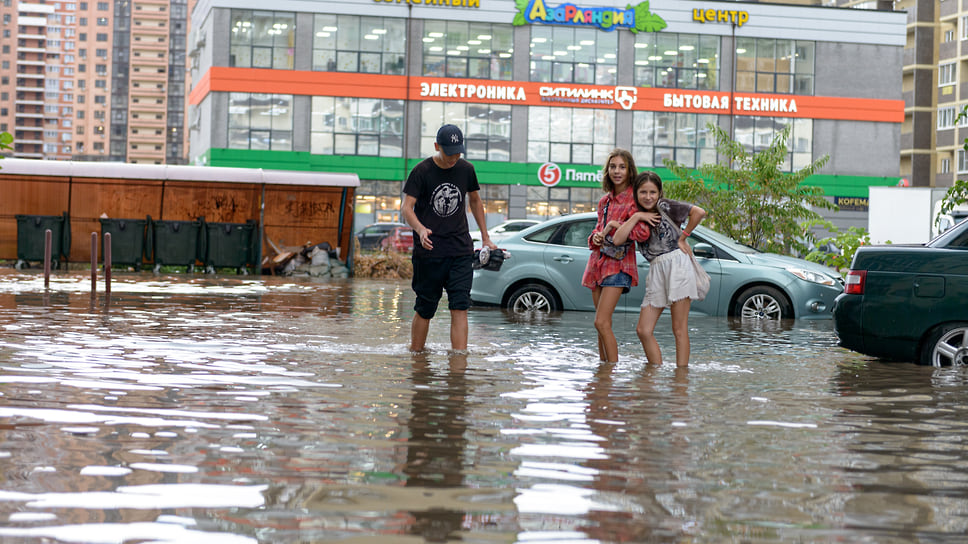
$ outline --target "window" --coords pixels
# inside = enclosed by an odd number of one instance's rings
[[[466,156],[469,160],[484,160],[505,162],[510,160],[510,132],[511,109],[510,105],[459,103],[423,102],[421,114],[421,155],[426,156],[433,154],[436,133],[440,126],[450,123],[460,127],[465,136]]]
[[[744,146],[749,153],[759,152],[769,147],[774,138],[787,126],[791,126],[791,131],[787,142],[788,152],[786,161],[780,168],[784,171],[794,171],[808,166],[812,161],[813,119],[798,119],[763,117],[752,117],[736,116],[734,120],[734,128],[733,139]]]
[[[968,39],[968,16],[962,16],[960,20],[961,21],[960,25],[961,31],[961,39],[963,40]]]
[[[937,128],[940,130],[945,129],[954,128],[955,124],[955,119],[957,115],[955,107],[951,106],[952,107],[943,107],[938,109]]]
[[[544,26],[532,25],[531,30],[530,57],[530,81],[611,85],[617,84],[617,67],[618,33],[563,26]]]
[[[596,182],[594,188],[540,187],[527,187],[526,196],[526,212],[528,218],[537,219],[545,219],[566,214],[594,211],[598,201],[602,194],[600,184]],[[564,235],[563,241],[568,245],[587,246],[587,240],[588,236],[595,225],[595,220],[580,222],[572,226]],[[546,240],[535,239],[529,236],[528,240],[541,242]],[[584,244],[580,241],[584,231]],[[571,230],[577,227],[580,231]]]
[[[505,24],[474,23],[438,20],[427,20],[424,25],[423,46],[423,75],[438,77],[465,77],[481,79],[510,80],[512,76],[512,26]]]
[[[946,30],[944,33],[944,42],[946,43],[955,41],[955,37],[956,33],[955,30]]]
[[[636,35],[634,63],[635,67],[634,77],[636,86],[651,87],[663,87],[693,89],[718,89],[720,57],[720,38],[716,36],[703,36],[692,34],[666,34],[649,32]]]
[[[939,86],[951,85],[955,84],[955,72],[956,64],[954,63],[939,64]]]
[[[941,161],[940,173],[950,173],[950,159],[948,158],[943,158]]]
[[[964,149],[959,149],[957,152],[957,156],[958,164],[957,173],[961,174],[964,173],[968,173],[968,153],[966,153]]]
[[[344,15],[316,14],[314,18],[313,51],[313,71],[328,71],[401,74],[405,74],[406,42],[406,20],[397,18],[367,17]]]
[[[293,99],[291,95],[244,93],[231,93],[229,100],[229,147],[233,149],[276,150],[291,151],[293,124],[292,105]]]
[[[615,111],[608,110],[533,107],[529,109],[528,132],[528,162],[551,162],[578,164],[603,164],[608,154],[615,146]]]
[[[404,102],[400,100],[316,96],[312,98],[311,137],[311,149],[312,154],[337,155],[362,155],[392,157],[403,157]]]
[[[762,38],[738,38],[736,49],[736,90],[746,92],[783,93],[812,95],[814,91],[815,42]]]
[[[633,143],[631,151],[638,167],[662,167],[664,159],[671,159],[689,168],[696,168],[704,164],[715,164],[717,155],[714,137],[707,128],[709,123],[716,124],[718,117],[714,115],[687,113],[663,112],[633,112]]]
[[[243,10],[233,9],[231,13],[230,44],[230,53],[229,62],[230,66],[259,68],[294,69],[295,13]]]
[[[97,33],[96,36],[96,41],[100,42],[104,42],[108,41],[108,37],[107,33]]]
[[[107,2],[97,2],[97,7],[95,8],[99,11],[107,11],[111,8],[109,8],[109,3]]]

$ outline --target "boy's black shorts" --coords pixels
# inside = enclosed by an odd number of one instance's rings
[[[431,319],[436,313],[443,291],[447,292],[449,310],[467,310],[470,306],[470,292],[473,274],[473,255],[450,257],[412,257],[413,271],[412,287],[416,295],[414,310],[424,319]]]

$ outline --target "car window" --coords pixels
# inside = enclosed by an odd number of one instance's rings
[[[576,247],[588,247],[588,239],[594,229],[596,221],[576,221],[566,225],[562,234],[561,241],[561,245]]]
[[[524,237],[525,240],[538,243],[548,243],[557,230],[559,225],[553,225],[546,228],[539,230]]]

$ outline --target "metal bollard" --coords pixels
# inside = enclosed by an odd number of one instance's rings
[[[96,232],[92,232],[91,237],[91,296],[93,297],[96,292],[97,268],[97,254],[98,256],[97,240],[98,236]]]
[[[110,296],[111,290],[111,271],[112,263],[111,240],[111,233],[104,233],[104,265],[105,287],[105,292],[107,296]]]
[[[49,289],[49,284],[51,267],[52,251],[52,229],[46,229],[45,232],[44,266],[44,283],[45,289]]]

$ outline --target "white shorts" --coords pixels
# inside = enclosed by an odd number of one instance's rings
[[[695,272],[691,259],[688,254],[679,249],[675,250],[658,256],[651,261],[649,271],[646,278],[646,293],[641,306],[646,307],[664,308],[671,306],[674,302],[687,298],[694,300],[699,298]]]

